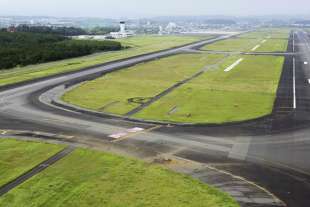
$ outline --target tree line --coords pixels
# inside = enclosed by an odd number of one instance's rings
[[[83,35],[87,34],[87,32],[81,28],[71,27],[59,27],[41,26],[22,25],[20,25],[16,27],[13,29],[17,32],[24,32],[35,33],[54,34],[66,36],[72,36]]]
[[[46,62],[59,60],[87,55],[97,52],[104,51],[110,51],[119,50],[123,48],[119,42],[111,41],[77,40],[76,41],[61,35],[49,34],[45,34],[25,32],[16,32],[12,33],[6,32],[0,32],[0,69],[7,69],[12,68],[18,66],[24,66],[32,64],[42,63]]]

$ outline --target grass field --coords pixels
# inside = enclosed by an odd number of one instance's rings
[[[200,49],[204,50],[223,51],[242,52],[248,52],[252,51],[259,52],[286,52],[287,48],[290,29],[264,29],[259,31],[251,32],[247,33],[234,38],[221,41],[205,46]],[[254,47],[259,46],[256,48]]]
[[[283,52],[287,51],[288,44],[288,40],[284,39],[266,39],[266,42],[260,44],[260,47],[255,50],[257,52]]]
[[[11,139],[0,139],[0,186],[5,184],[37,165],[51,156],[55,154],[59,151],[63,149],[63,146],[59,145],[53,145],[41,143],[33,142],[22,142]]]
[[[262,56],[243,56],[244,60],[230,72],[224,72],[225,68],[241,57],[232,57],[226,60],[218,69],[207,72],[203,75],[162,98],[141,112],[135,115],[135,117],[144,119],[168,121],[178,122],[199,123],[218,123],[247,120],[270,114],[272,110],[279,80],[282,69],[284,58],[280,57]]]
[[[252,32],[246,33],[239,36],[239,38],[279,38],[288,39],[291,29],[289,28],[265,28]]]
[[[287,51],[288,39],[277,39],[265,38],[267,39],[260,38],[256,39],[256,38],[251,39],[243,38],[233,38],[235,39],[231,39],[222,41],[200,48],[203,50],[223,51],[242,52],[252,52],[250,51],[257,52],[283,52]],[[258,49],[254,47],[259,46]]]
[[[192,55],[180,55],[162,59],[133,67],[129,69],[113,73],[93,81],[87,82],[67,93],[63,98],[63,100],[72,104],[99,111],[122,115],[139,106],[139,103],[130,103],[127,99],[138,97],[153,97],[171,86],[181,80],[209,65],[214,65],[201,76],[184,85],[165,96],[132,117],[143,119],[176,122],[199,123],[221,123],[246,120],[256,118],[270,114],[272,110],[283,65],[284,57],[264,56],[242,56],[244,60],[230,72],[223,72],[226,68],[238,60],[241,56],[235,56],[226,57],[222,55],[190,54]],[[80,94],[88,94],[83,96]]]
[[[221,192],[187,176],[175,173],[156,165],[147,164],[143,162],[113,155],[84,149],[76,149],[74,152],[66,157],[0,198],[0,207],[37,207],[41,206],[48,207],[73,207],[77,206],[82,207],[102,206],[107,207],[138,207],[142,206],[157,207],[175,206],[176,207],[195,207],[200,206],[211,207],[238,207],[239,205],[230,197],[226,194]]]
[[[70,59],[48,63],[7,70],[0,71],[0,86],[6,85],[47,76],[66,72],[78,70],[83,68],[99,64],[143,54],[170,48],[173,47],[205,39],[211,38],[213,36],[139,36],[135,37],[121,40],[120,41],[124,46],[131,46],[132,48],[120,51],[113,52],[101,53],[83,57]]]
[[[117,114],[125,114],[140,105],[137,103],[128,102],[128,99],[133,98],[147,98],[155,96],[178,82],[190,77],[195,73],[207,66],[214,64],[219,61],[225,56],[221,55],[209,55],[203,54],[199,55],[193,54],[184,54],[169,57],[143,64],[138,65],[124,70],[108,74],[96,80],[84,83],[83,85],[67,93],[62,99],[66,102],[90,109]],[[82,96],[81,94],[86,94]]]
[[[262,39],[260,38],[255,39],[237,38],[231,38],[233,39],[222,40],[224,41],[219,41],[215,43],[208,45],[205,46],[200,49],[204,50],[225,51],[248,51],[250,50],[262,41]]]

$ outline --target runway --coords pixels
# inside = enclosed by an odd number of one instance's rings
[[[217,126],[184,127],[176,126],[158,126],[154,124],[139,123],[108,117],[100,117],[68,111],[43,104],[38,100],[39,95],[58,85],[66,83],[73,83],[98,77],[107,72],[113,71],[139,63],[197,48],[197,47],[227,38],[228,36],[218,38],[214,40],[208,40],[178,48],[104,65],[87,70],[64,75],[20,86],[13,86],[9,89],[0,90],[0,128],[4,130],[26,130],[46,132],[75,137],[77,142],[91,143],[93,139],[102,144],[112,145],[121,150],[131,151],[141,158],[146,159],[162,155],[173,156],[205,164],[247,179],[266,189],[285,202],[287,206],[298,207],[308,207],[310,202],[310,163],[308,159],[310,155],[310,128],[308,127],[310,118],[310,85],[308,81],[310,77],[310,65],[304,62],[310,62],[310,41],[309,34],[300,31],[296,31],[291,35],[284,68],[273,113],[269,118],[237,125]],[[111,135],[126,133],[126,138],[115,142]],[[129,131],[137,127],[144,130],[133,133]]]

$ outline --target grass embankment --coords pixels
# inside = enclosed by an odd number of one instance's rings
[[[34,142],[22,142],[11,139],[0,139],[0,186],[5,184],[14,179],[25,172],[26,172],[43,161],[47,159],[58,152],[63,149],[63,146],[40,143]]]
[[[103,53],[82,57],[69,59],[65,60],[36,65],[34,65],[18,68],[7,70],[0,71],[0,86],[11,84],[24,81],[48,76],[61,73],[78,70],[91,66],[117,60],[157,51],[197,41],[204,39],[211,38],[211,36],[140,36],[136,37],[120,40],[123,46],[133,46],[132,48],[120,51]]]
[[[72,207],[78,206],[83,207],[98,206],[111,207],[124,206],[128,207],[149,206],[164,207],[168,206],[183,207],[195,207],[200,206],[211,207],[238,207],[239,205],[228,195],[217,190],[187,176],[175,173],[167,170],[157,165],[148,164],[136,160],[84,149],[77,149],[71,154],[59,161],[42,172],[0,198],[0,207],[18,207],[22,206],[33,207],[45,206]]]
[[[221,55],[191,54],[183,54],[169,57],[139,65],[120,71],[108,74],[94,81],[86,82],[81,86],[71,91],[64,95],[63,100],[69,103],[90,109],[111,113],[120,114],[122,115],[139,106],[141,104],[127,101],[132,98],[148,98],[153,97],[180,81],[190,77],[205,67],[214,64],[222,59],[225,56]]]
[[[174,91],[153,104],[134,117],[155,120],[194,123],[219,123],[248,120],[270,114],[272,110],[281,73],[284,60],[284,57],[260,56],[243,56],[244,60],[229,72],[224,72],[224,69],[241,57],[234,57],[230,58],[217,69],[205,73],[205,74]]]

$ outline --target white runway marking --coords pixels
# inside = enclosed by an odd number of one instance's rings
[[[310,79],[308,79],[308,83],[310,84]]]
[[[132,128],[127,130],[129,133],[133,133],[140,132],[144,130],[143,128],[135,127],[136,128]]]
[[[264,43],[268,40],[264,40],[260,43]]]
[[[228,72],[231,70],[243,61],[243,58],[241,58],[234,63],[228,67],[223,71]]]
[[[296,70],[295,65],[296,67],[296,61],[294,57],[293,59],[293,108],[295,109],[297,108],[296,103]]]
[[[257,45],[250,51],[254,51],[260,47],[262,45]]]
[[[127,135],[127,133],[126,133],[120,132],[122,133],[118,133],[110,135],[109,136],[110,138],[117,139],[121,138]]]
[[[295,52],[295,32],[293,32],[293,52]]]
[[[304,62],[305,65],[308,65],[308,62]]]
[[[108,136],[111,138],[115,139],[119,139],[130,135],[136,133],[141,132],[145,130],[144,128],[134,127],[135,128],[127,129],[126,132],[119,132]]]

